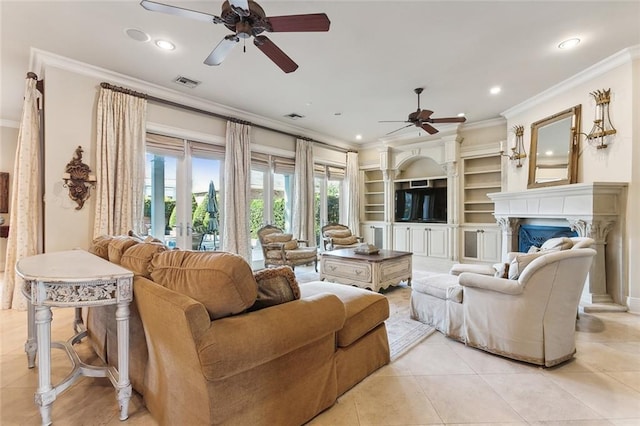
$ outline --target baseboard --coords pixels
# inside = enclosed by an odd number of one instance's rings
[[[631,296],[627,297],[627,301],[628,311],[635,314],[640,314],[640,298],[636,297],[629,297]]]

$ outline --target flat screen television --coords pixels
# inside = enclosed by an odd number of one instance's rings
[[[447,219],[447,188],[421,188],[419,189],[402,189],[396,190],[395,197],[395,222],[419,222],[446,223]]]

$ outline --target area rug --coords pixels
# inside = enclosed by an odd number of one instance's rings
[[[389,300],[390,316],[386,321],[386,325],[391,355],[391,360],[396,359],[408,350],[425,339],[432,334],[435,330],[434,328],[415,320],[411,319],[409,313],[411,288],[404,284],[398,286],[390,287],[380,292]],[[319,280],[319,274],[314,272],[300,272],[296,271],[296,275],[298,282],[302,283]]]

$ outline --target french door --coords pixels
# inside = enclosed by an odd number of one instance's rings
[[[223,160],[218,149],[208,144],[156,135],[148,135],[145,162],[145,190],[144,194],[145,208],[144,215],[147,234],[161,240],[170,247],[198,250],[217,250],[221,247],[220,223],[222,219],[220,194]]]

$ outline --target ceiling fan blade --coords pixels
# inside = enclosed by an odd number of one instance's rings
[[[417,118],[420,120],[424,121],[428,121],[429,117],[433,114],[433,111],[429,110],[421,110],[419,113]]]
[[[240,16],[241,16],[245,17],[250,15],[249,7],[248,2],[247,0],[228,0],[229,3],[234,12]]]
[[[294,72],[299,66],[267,37],[262,35],[258,36],[254,37],[254,44],[268,57],[286,73]]]
[[[409,124],[407,125],[402,127],[388,133],[385,135],[389,135],[406,128],[412,126],[413,126],[413,124]]]
[[[420,127],[427,132],[432,135],[433,134],[438,133],[438,130],[429,124],[427,123],[422,123]]]
[[[233,48],[239,42],[239,38],[234,34],[230,34],[225,37],[213,50],[205,60],[203,64],[210,65],[220,65]]]
[[[164,13],[168,14],[211,23],[219,23],[223,21],[219,17],[205,13],[183,8],[164,4],[148,0],[142,0],[140,4],[144,9],[151,11]]]
[[[293,15],[285,16],[268,17],[267,19],[271,27],[270,32],[324,32],[329,31],[330,21],[325,13],[318,13],[316,14]]]
[[[466,117],[451,117],[447,118],[437,118],[429,119],[428,122],[433,123],[462,123],[466,121]]]

